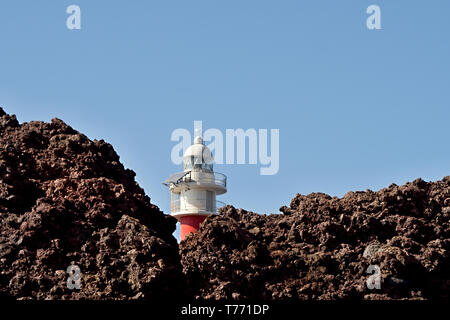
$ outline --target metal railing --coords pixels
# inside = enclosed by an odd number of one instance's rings
[[[215,172],[214,171],[215,184],[220,185],[224,187],[226,187],[227,183],[227,177],[223,174]]]
[[[171,202],[170,206],[171,208],[171,213],[176,213],[181,211],[180,206],[180,199],[172,199]],[[226,203],[216,200],[216,207],[212,211],[217,213],[219,208],[226,206]]]
[[[218,212],[218,209],[222,207],[226,206],[226,203],[225,203],[221,201],[216,200],[216,205],[215,212]]]
[[[171,199],[171,213],[172,213],[180,212],[180,200],[179,198],[177,199]]]
[[[227,178],[224,174],[216,172],[213,172],[213,177],[202,177],[192,178],[191,174],[186,175],[182,180],[182,181],[187,182],[208,183],[217,185],[226,188],[227,184]]]

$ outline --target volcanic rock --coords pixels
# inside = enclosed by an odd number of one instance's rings
[[[14,115],[10,116],[0,109],[0,296],[19,299],[145,299],[175,296],[183,283],[177,242],[172,235],[177,220],[162,213],[150,200],[136,182],[134,172],[124,168],[112,146],[104,141],[90,140],[60,120],[55,118],[49,123],[34,121],[20,124]],[[68,279],[75,275],[66,273],[71,265],[78,267],[81,273],[80,289],[69,289]]]
[[[180,245],[183,269],[190,282],[190,294],[197,298],[216,299],[232,299],[237,297],[246,299],[448,299],[450,287],[450,175],[440,181],[428,182],[418,179],[402,186],[392,185],[377,192],[349,192],[343,198],[332,197],[322,193],[314,193],[306,196],[297,194],[289,206],[280,208],[283,214],[262,215],[229,206],[222,208],[219,215],[208,217],[201,226],[197,234],[188,236]],[[367,273],[370,265],[379,266],[381,287],[369,289],[365,281],[373,274]]]

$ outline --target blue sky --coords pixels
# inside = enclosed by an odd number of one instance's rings
[[[285,0],[169,1],[40,1],[2,0],[0,4],[0,104],[9,113],[16,114],[20,121],[43,120],[59,117],[92,139],[104,139],[114,146],[125,166],[135,171],[139,183],[162,210],[169,213],[169,195],[161,182],[180,167],[171,163],[170,152],[175,143],[170,141],[171,132],[178,127],[193,130],[193,120],[202,120],[204,129],[280,128],[280,170],[276,176],[261,176],[256,165],[220,165],[215,168],[229,177],[229,192],[219,199],[236,206],[261,213],[278,212],[279,206],[288,205],[296,193],[306,194],[319,191],[340,197],[350,190],[379,189],[393,183],[401,184],[419,177],[428,180],[436,180],[450,174],[449,122],[450,118],[450,18],[450,2],[446,0],[420,1],[351,1],[289,1]],[[366,8],[373,3],[381,7],[382,30],[369,31],[366,27]],[[82,14],[82,30],[66,29],[66,8],[72,4],[80,5]]]

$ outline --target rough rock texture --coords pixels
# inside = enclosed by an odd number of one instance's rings
[[[350,192],[340,199],[319,193],[295,197],[289,207],[279,208],[284,214],[260,215],[228,206],[222,209],[220,215],[208,218],[202,225],[198,234],[189,236],[180,246],[181,262],[177,244],[172,234],[175,229],[175,219],[165,215],[153,204],[134,180],[134,172],[124,169],[112,147],[103,141],[92,141],[56,118],[51,123],[33,122],[19,124],[15,117],[7,115],[0,107],[0,297],[28,299],[130,299],[177,298],[177,293],[201,298],[326,299],[449,299],[450,277],[450,176],[432,184],[418,179],[403,186],[392,185],[377,192]],[[67,288],[67,267],[77,265],[81,270],[81,290]],[[380,289],[369,289],[366,284],[368,266],[377,266],[381,273]]]
[[[279,208],[284,214],[261,215],[227,206],[221,210],[220,215],[210,217],[202,224],[198,234],[189,236],[180,245],[183,269],[189,281],[191,292],[195,297],[207,298],[294,299],[449,299],[450,279],[450,175],[441,181],[430,183],[418,179],[403,186],[392,185],[377,192],[349,192],[342,198],[333,197],[320,193],[315,193],[305,196],[297,194],[290,206]],[[380,288],[369,289],[365,282],[371,275],[366,272],[370,265],[378,266],[381,273]]]
[[[134,180],[135,173],[124,168],[111,145],[102,141],[92,141],[58,119],[53,119],[51,123],[33,122],[19,124],[15,116],[7,115],[0,107],[0,296],[24,299],[121,299],[165,297],[177,295],[182,276],[178,246],[172,235],[175,229],[175,219],[162,213],[150,200]],[[72,263],[81,269],[81,289],[68,290],[66,270]]]

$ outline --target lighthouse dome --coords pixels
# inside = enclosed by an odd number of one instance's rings
[[[183,155],[183,159],[184,171],[193,170],[198,170],[213,171],[213,157],[211,152],[209,148],[205,146],[201,137],[197,136],[194,140],[194,144],[188,147]]]

